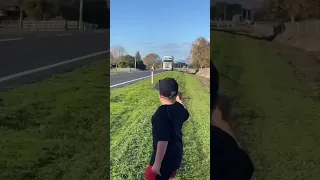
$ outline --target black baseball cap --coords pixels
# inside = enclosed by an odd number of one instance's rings
[[[160,80],[159,80],[158,84],[155,85],[155,87],[159,92],[162,96],[167,97],[172,97],[177,96],[179,90],[177,81],[173,78],[165,78]]]

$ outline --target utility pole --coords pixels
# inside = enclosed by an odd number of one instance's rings
[[[242,22],[244,18],[243,17],[243,6],[241,4],[241,11],[240,9],[241,13],[241,20]]]
[[[252,18],[251,19],[253,23],[254,20],[254,8],[252,8],[251,12],[251,16]]]
[[[137,53],[135,56],[135,70],[137,70],[136,65],[136,57]]]
[[[249,9],[246,9],[246,20],[248,20],[249,13]]]
[[[79,30],[83,30],[83,0],[80,0],[79,15]]]
[[[224,21],[226,21],[227,15],[227,2],[225,2],[224,5]]]

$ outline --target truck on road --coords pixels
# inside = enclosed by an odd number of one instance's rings
[[[164,56],[163,63],[163,70],[169,70],[173,71],[174,58],[171,54],[171,56]]]

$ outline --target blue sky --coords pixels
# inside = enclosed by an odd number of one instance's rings
[[[185,60],[189,53],[192,42],[199,37],[210,38],[210,0],[201,0],[197,1],[193,0],[110,0],[110,18],[111,22],[110,35],[110,45],[122,45],[130,55],[134,55],[137,50],[139,50],[142,57],[152,52],[157,54],[162,58],[166,55],[173,55],[176,60]]]

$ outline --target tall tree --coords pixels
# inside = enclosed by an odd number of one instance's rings
[[[135,55],[136,60],[138,61],[142,60],[141,57],[140,52],[138,50]]]
[[[150,53],[144,57],[143,61],[147,68],[149,69],[153,66],[158,62],[162,60],[161,59],[159,55],[154,53]]]
[[[135,57],[134,57],[130,55],[127,55],[123,57],[123,61],[126,65],[127,67],[134,68],[135,66],[134,62],[135,64]]]
[[[22,23],[24,14],[28,4],[28,0],[12,0],[13,5],[19,10],[19,29],[21,32],[22,28]]]
[[[123,47],[119,45],[117,46],[112,46],[110,50],[111,54],[112,54],[114,63],[116,65],[116,69],[121,61],[122,62],[126,54],[126,52],[124,48],[125,47]]]
[[[208,67],[210,66],[210,41],[207,40],[203,37],[199,37],[194,41],[190,50],[190,54],[188,58],[187,57],[187,61],[191,63],[193,66],[201,68]]]
[[[116,63],[116,62],[112,53],[110,51],[110,65],[115,65]]]

